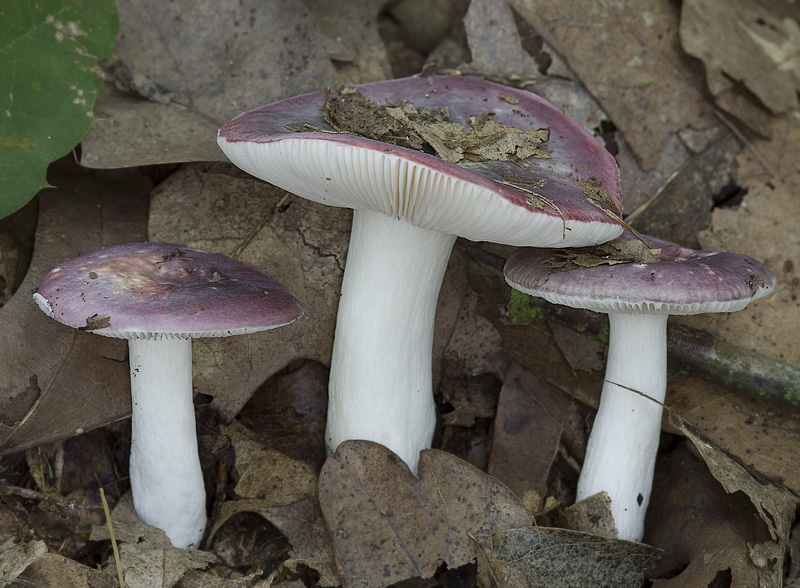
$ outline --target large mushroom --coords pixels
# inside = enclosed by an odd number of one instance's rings
[[[416,471],[419,451],[430,446],[435,424],[431,366],[434,313],[443,276],[456,235],[479,241],[547,247],[586,246],[616,238],[622,230],[613,218],[621,208],[618,168],[613,158],[592,135],[549,103],[530,93],[473,78],[451,77],[422,77],[386,81],[290,98],[242,114],[219,129],[218,144],[233,163],[249,173],[314,202],[355,210],[336,328],[329,388],[329,407],[326,440],[331,452],[346,439],[366,439],[385,444]]]
[[[688,315],[742,310],[752,301],[769,294],[775,286],[775,277],[768,268],[748,256],[723,251],[697,251],[646,236],[650,250],[628,232],[619,238],[592,251],[553,251],[531,248],[519,249],[508,258],[504,271],[508,284],[520,291],[558,304],[605,313],[609,316],[610,330],[606,372],[599,406],[588,444],[576,497],[579,501],[604,490],[611,499],[611,508],[619,538],[639,542],[644,532],[644,519],[650,496],[661,425],[662,405],[665,399],[667,368],[666,328],[668,315]]]
[[[71,327],[105,336],[128,339],[132,395],[130,481],[135,509],[144,522],[163,529],[176,547],[199,547],[206,526],[205,493],[198,453],[192,392],[192,365],[191,342],[194,337],[221,337],[255,332],[286,325],[303,314],[298,300],[286,288],[258,270],[224,256],[174,244],[150,242],[119,245],[92,252],[57,266],[43,277],[33,298],[47,315]]]

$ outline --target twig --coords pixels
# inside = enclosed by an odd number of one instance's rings
[[[125,585],[121,565],[118,548],[113,529],[111,516],[102,486],[100,489],[100,494],[107,523],[116,565],[120,588],[125,588]]]

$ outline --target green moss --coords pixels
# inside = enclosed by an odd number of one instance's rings
[[[610,326],[608,322],[605,322],[601,327],[597,335],[597,339],[601,342],[608,346],[610,337]]]
[[[533,297],[512,288],[506,308],[506,313],[512,323],[526,323],[535,320],[543,320],[547,317],[543,307],[544,303],[544,299]]]

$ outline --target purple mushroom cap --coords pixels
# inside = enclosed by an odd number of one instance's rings
[[[64,324],[106,336],[123,338],[192,337],[217,337],[265,330],[291,323],[303,314],[296,297],[278,282],[256,269],[222,255],[168,243],[147,242],[111,246],[70,260],[50,270],[39,282],[36,299],[43,311]]]
[[[468,128],[467,119],[491,113],[493,121],[525,130],[549,128],[549,139],[544,145],[550,158],[533,156],[517,161],[488,161],[462,166],[430,154],[351,134],[333,132],[320,109],[326,98],[323,92],[307,94],[260,107],[236,117],[220,129],[218,142],[229,158],[244,171],[308,199],[327,205],[376,210],[426,229],[454,234],[478,241],[484,240],[514,245],[579,246],[600,243],[618,236],[622,230],[603,209],[618,215],[622,208],[619,173],[615,160],[590,133],[551,104],[532,93],[469,77],[434,76],[383,81],[357,86],[359,93],[384,105],[403,99],[431,112],[442,107],[449,107],[449,120]],[[322,130],[294,132],[285,125],[307,124]],[[550,229],[540,230],[545,223]]]
[[[646,237],[653,247],[661,249],[661,261],[653,263],[623,263],[550,272],[547,260],[554,252],[548,250],[529,248],[519,249],[509,257],[504,270],[507,282],[516,289],[558,304],[601,312],[665,312],[678,315],[739,311],[752,301],[767,295],[773,290],[777,279],[766,266],[748,256],[724,251],[693,250],[651,237]],[[627,232],[611,243],[636,239]]]

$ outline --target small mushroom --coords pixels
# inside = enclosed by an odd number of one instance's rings
[[[314,202],[355,210],[338,314],[331,366],[326,440],[330,452],[346,439],[366,439],[386,445],[416,471],[419,451],[430,446],[435,424],[431,369],[435,309],[446,266],[456,237],[507,244],[552,247],[592,245],[618,236],[622,229],[607,213],[621,206],[618,169],[612,156],[576,122],[536,95],[474,78],[458,77],[422,77],[377,82],[333,92],[329,98],[359,95],[389,109],[382,117],[356,110],[349,121],[365,129],[380,119],[388,126],[414,112],[436,113],[434,123],[415,122],[408,127],[421,131],[420,150],[346,132],[335,132],[320,109],[329,102],[323,92],[291,98],[244,113],[220,128],[217,142],[231,161],[249,173]],[[504,125],[496,140],[501,142],[521,131],[549,137],[539,148],[528,145],[519,158],[511,157],[515,144],[491,145],[500,155],[471,155],[457,164],[438,157],[462,148],[458,141],[445,145],[439,133],[465,133],[468,127],[485,129],[490,123]]]
[[[33,298],[44,313],[66,325],[100,335],[128,339],[132,395],[130,479],[135,509],[142,520],[165,531],[175,547],[199,547],[206,525],[206,500],[198,453],[192,397],[192,363],[191,342],[194,337],[219,337],[257,332],[288,324],[303,315],[299,302],[286,288],[256,269],[222,255],[166,243],[149,242],[118,245],[89,253],[57,266],[43,277]]]
[[[610,330],[606,372],[599,407],[588,444],[577,492],[578,501],[605,490],[611,499],[611,508],[619,538],[639,542],[644,532],[644,519],[650,496],[661,425],[662,406],[666,391],[667,360],[666,329],[668,316],[737,311],[771,292],[775,285],[775,276],[764,265],[745,255],[719,251],[697,251],[646,236],[653,248],[660,248],[660,261],[623,260],[601,255],[592,261],[592,252],[559,252],[530,248],[519,249],[508,258],[504,271],[508,284],[520,291],[559,304],[609,314]],[[638,243],[631,234],[626,233],[610,244]],[[564,264],[564,257],[570,254],[580,266]],[[645,249],[648,257],[659,252]]]

